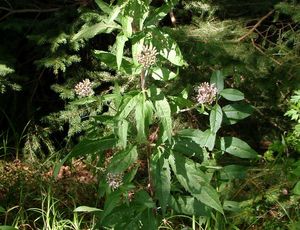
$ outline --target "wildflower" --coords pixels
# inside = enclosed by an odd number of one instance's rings
[[[111,186],[112,190],[114,190],[121,186],[123,183],[123,173],[115,173],[117,174],[111,173],[107,173],[106,180],[110,188]]]
[[[94,94],[94,92],[92,88],[93,83],[89,81],[91,80],[88,79],[86,79],[81,82],[80,82],[76,85],[74,91],[75,89],[75,93],[80,97],[83,97],[90,96]]]
[[[143,48],[141,52],[138,56],[138,61],[144,68],[148,68],[156,63],[156,58],[157,52],[156,48],[151,45],[147,46],[143,46]]]
[[[212,104],[215,99],[216,99],[217,89],[214,84],[210,84],[207,82],[205,82],[201,84],[199,85],[201,86],[197,87],[197,93],[198,93],[196,98],[198,103],[203,104]]]

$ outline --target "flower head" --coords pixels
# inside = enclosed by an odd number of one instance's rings
[[[110,188],[111,186],[112,190],[114,190],[121,186],[123,183],[123,178],[124,174],[122,173],[115,173],[117,174],[111,173],[107,173],[106,180]]]
[[[94,93],[93,89],[92,88],[93,83],[89,81],[91,80],[87,79],[86,79],[81,82],[79,82],[76,86],[75,84],[75,89],[74,89],[76,94],[80,97],[84,97],[93,95]]]
[[[201,83],[199,87],[197,87],[197,96],[196,98],[198,103],[203,104],[212,104],[215,99],[216,99],[217,89],[215,85],[214,84],[210,84],[207,82],[203,82],[205,83]]]
[[[148,68],[156,63],[156,58],[157,52],[156,48],[151,45],[147,46],[143,46],[143,48],[139,55],[138,56],[138,61],[143,67]]]

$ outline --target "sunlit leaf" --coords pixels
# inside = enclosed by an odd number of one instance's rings
[[[128,39],[125,35],[121,34],[119,34],[116,39],[116,56],[117,68],[120,69],[122,62],[124,49],[125,43]]]
[[[229,88],[225,88],[227,89],[223,89],[220,93],[221,96],[230,101],[239,101],[244,99],[244,94],[238,90]]]
[[[254,150],[245,142],[235,137],[222,137],[220,141],[221,145],[220,143],[221,150],[226,152],[232,155],[242,158],[249,158],[258,159],[258,153]]]
[[[97,208],[85,206],[81,206],[77,207],[74,211],[75,212],[99,212],[104,210],[102,210]]]
[[[217,103],[212,109],[210,113],[210,118],[209,116],[210,123],[210,127],[212,132],[215,133],[220,129],[223,117],[223,113],[221,108]]]

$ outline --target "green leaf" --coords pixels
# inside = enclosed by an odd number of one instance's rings
[[[159,151],[153,158],[151,162],[151,170],[153,174],[153,179],[155,191],[156,196],[159,201],[162,211],[163,217],[165,214],[167,205],[169,200],[171,185],[171,174],[168,160],[164,158],[163,154],[158,150]]]
[[[130,38],[132,35],[132,26],[133,18],[129,16],[123,16],[121,20],[122,26],[122,30],[124,34],[127,38]]]
[[[175,143],[172,144],[172,150],[185,155],[189,157],[195,157],[200,161],[202,162],[203,160],[203,151],[202,147],[191,139],[190,138],[176,137],[171,140]]]
[[[0,225],[0,230],[19,230],[17,228],[10,226],[4,225]]]
[[[0,213],[5,213],[6,211],[1,205],[0,208]]]
[[[83,140],[73,148],[73,149],[60,163],[55,166],[53,174],[55,178],[58,174],[59,170],[64,163],[69,159],[71,158],[81,156],[79,155],[91,154],[104,151],[105,150],[110,149],[114,147],[116,143],[116,138],[108,137],[105,138],[93,140],[89,139],[85,139]]]
[[[210,128],[213,133],[218,133],[216,132],[220,129],[223,117],[223,113],[221,108],[217,103],[212,109],[210,113],[210,118],[209,116],[210,122]]]
[[[209,151],[212,151],[215,145],[216,135],[216,134],[209,129],[204,132],[203,132],[201,140],[201,146],[203,146],[207,147]]]
[[[210,80],[210,84],[214,84],[217,87],[218,91],[219,92],[223,90],[224,88],[224,76],[222,71],[218,70],[214,72],[213,73]]]
[[[258,155],[257,152],[250,147],[247,143],[235,137],[222,137],[220,141],[221,145],[220,143],[221,150],[226,152],[232,155],[242,158],[258,159]]]
[[[104,21],[102,21],[100,22],[95,24],[91,26],[87,26],[83,27],[80,31],[75,34],[72,39],[74,41],[80,39],[88,39],[92,38],[98,34],[103,33],[111,33],[113,30],[118,29],[121,27],[117,24],[113,22],[108,23]]]
[[[173,72],[163,67],[155,67],[157,68],[153,68],[152,73],[151,75],[153,79],[163,81],[167,81],[173,79],[177,77],[177,76],[178,75]]]
[[[135,114],[137,133],[137,139],[139,142],[143,142],[147,139],[146,136],[145,128],[146,110],[146,101],[144,93],[142,93],[138,95],[138,98],[137,103],[135,109]]]
[[[115,6],[110,13],[108,19],[108,23],[112,23],[119,15],[121,11],[122,7],[123,6]]]
[[[151,230],[155,230],[159,229],[157,223],[157,219],[152,209],[148,208],[142,213],[140,222],[141,220],[142,227],[138,229]],[[127,229],[129,229],[128,227]]]
[[[210,212],[211,212],[210,208],[209,208],[201,202],[196,199],[197,198],[186,196],[181,196],[183,195],[176,197],[171,196],[170,201],[170,206],[178,213],[180,213],[188,215],[206,216],[210,216]]]
[[[155,28],[152,31],[154,37],[152,41],[154,46],[159,52],[159,54],[173,64],[177,66],[183,66],[188,64],[184,61],[184,60],[181,52],[179,47],[175,41],[167,34],[160,31]]]
[[[235,104],[230,104],[225,106],[222,108],[224,115],[223,120],[225,124],[229,124],[231,125],[236,123],[239,121],[248,117],[252,114],[253,110],[253,107],[247,104],[241,103],[233,103]]]
[[[300,195],[300,181],[298,181],[294,187],[292,191],[293,191],[294,194],[299,195]]]
[[[176,153],[172,153],[169,158],[169,162],[176,177],[181,185],[197,199],[206,205],[213,208],[219,212],[223,213],[222,207],[217,193],[215,189],[210,186],[208,177],[200,169],[201,165],[191,160]]]
[[[229,180],[240,179],[244,179],[246,176],[246,170],[247,168],[243,166],[239,165],[226,165],[228,166],[224,166],[220,172],[220,179],[223,180]]]
[[[118,173],[123,172],[127,169],[134,163],[138,160],[137,159],[138,155],[136,146],[134,146],[122,151],[121,151],[114,155],[107,169],[108,172],[113,173]]]
[[[221,96],[230,101],[239,101],[244,99],[244,94],[238,90],[234,89],[226,88],[228,89],[223,89],[220,93]]]
[[[161,94],[160,95],[158,95],[162,97],[156,97],[155,104],[156,114],[160,119],[163,129],[163,138],[164,140],[166,136],[169,140],[170,142],[172,135],[172,124],[171,111],[170,106],[165,96]]]
[[[95,0],[95,1],[98,6],[104,13],[109,14],[112,12],[112,9],[108,4],[101,0]]]
[[[136,106],[139,100],[139,95],[138,95],[131,97],[127,97],[123,100],[124,102],[125,103],[121,106],[120,111],[118,115],[119,120],[120,119],[124,119],[128,117],[128,116],[133,110]]]
[[[118,67],[115,55],[109,52],[102,51],[98,50],[95,50],[94,55],[95,53],[95,57],[99,59],[100,61],[104,63],[109,67],[113,69],[117,69]],[[125,58],[122,59],[122,64],[120,67],[120,71],[130,75],[136,73],[134,69],[134,65],[133,65],[132,61],[128,61],[131,59]]]
[[[225,200],[223,206],[224,210],[232,212],[241,212],[242,210],[240,206],[240,203],[235,201],[233,201]]]
[[[146,19],[145,24],[146,27],[155,26],[157,26],[157,22],[158,24],[160,20],[161,20],[171,11],[172,7],[173,7],[180,1],[178,0],[170,0],[165,4],[160,7],[155,9],[153,13]]]
[[[119,34],[116,39],[116,59],[118,71],[120,68],[122,63],[124,48],[125,44],[128,39],[125,35],[121,34]]]
[[[177,134],[177,136],[185,138],[189,138],[190,139],[201,146],[202,147],[204,147],[205,146],[203,142],[203,135],[204,135],[202,131],[197,129],[184,129],[180,130]]]
[[[116,132],[119,139],[118,142],[118,146],[119,146],[124,149],[125,147],[126,149],[127,143],[127,138],[129,122],[126,120],[124,119],[119,121],[118,120],[117,125]]]
[[[85,206],[81,206],[77,207],[74,211],[75,212],[89,212],[87,213],[92,212],[99,212],[104,210],[102,210],[97,208]]]

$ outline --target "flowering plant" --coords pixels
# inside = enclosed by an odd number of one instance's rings
[[[98,28],[99,33],[117,31],[116,41],[111,52],[95,50],[95,55],[102,63],[124,75],[132,76],[136,86],[128,90],[116,81],[112,91],[93,96],[92,83],[87,79],[75,85],[75,93],[80,97],[93,98],[102,102],[107,107],[102,113],[93,116],[94,128],[89,131],[84,139],[61,161],[61,165],[68,159],[83,154],[91,154],[99,157],[99,185],[100,195],[103,199],[103,211],[97,214],[100,226],[119,229],[157,229],[159,225],[158,221],[171,212],[182,214],[212,217],[215,212],[224,215],[226,200],[222,199],[218,190],[219,183],[213,183],[218,174],[235,170],[235,166],[223,167],[216,163],[226,153],[236,157],[248,159],[257,159],[258,155],[248,144],[236,137],[218,135],[222,126],[234,124],[250,115],[253,107],[239,102],[244,99],[244,94],[238,90],[224,87],[224,74],[220,71],[214,71],[209,82],[205,82],[199,85],[195,102],[188,95],[192,93],[180,92],[176,95],[170,95],[166,89],[159,87],[177,78],[180,73],[180,68],[187,66],[176,42],[156,27],[159,20],[163,18],[177,1],[169,1],[158,9],[151,10],[150,1],[135,0],[131,1],[121,1],[112,7],[103,1],[97,1],[101,11],[108,16],[101,23],[92,26],[93,29]],[[177,129],[174,124],[178,115],[192,110],[205,115],[209,115],[207,130],[194,129],[189,127]],[[86,25],[75,35],[73,39],[87,39],[96,34],[90,32],[91,28]],[[99,127],[105,127],[105,132],[98,133]],[[223,106],[226,100],[234,103]]]

